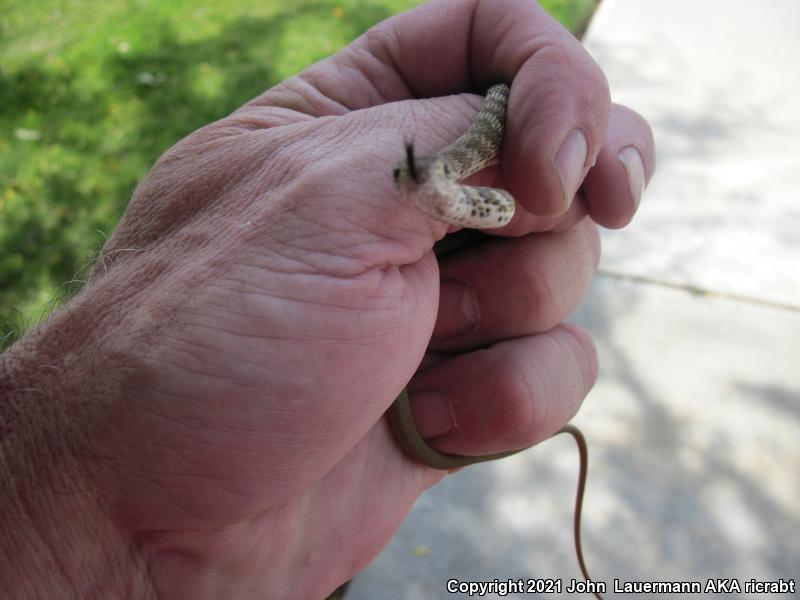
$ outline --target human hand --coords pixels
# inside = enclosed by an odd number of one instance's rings
[[[595,380],[596,362],[590,338],[576,327],[559,325],[586,293],[600,251],[596,230],[585,214],[604,225],[621,226],[633,216],[644,179],[653,172],[653,148],[648,126],[630,110],[610,105],[604,77],[575,40],[530,1],[434,1],[379,25],[343,51],[271,89],[230,116],[189,136],[164,156],[136,192],[118,228],[105,247],[94,278],[68,306],[8,353],[14,385],[55,389],[45,405],[61,406],[53,456],[81,482],[81,515],[104,520],[90,529],[114,556],[142,567],[141,585],[165,597],[243,596],[322,597],[362,568],[384,545],[420,493],[443,476],[404,457],[381,416],[422,363],[424,368],[411,380],[412,405],[419,429],[441,452],[487,454],[523,447],[549,437],[572,416]],[[402,155],[404,138],[412,135],[421,154],[434,152],[463,132],[481,102],[476,92],[497,81],[513,82],[501,164],[475,177],[477,182],[508,188],[520,205],[513,221],[493,240],[436,259],[431,248],[447,231],[392,192],[391,168]],[[36,494],[53,476],[45,466],[18,494]],[[625,164],[616,157],[623,148],[636,148],[643,164],[628,151]],[[42,372],[43,357],[60,371]]]

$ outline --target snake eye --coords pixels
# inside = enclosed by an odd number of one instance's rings
[[[395,181],[398,181],[400,176],[400,169],[398,168],[394,168],[393,173],[393,177]]]
[[[443,168],[444,173],[447,177],[450,173],[450,169],[448,164],[446,163],[444,163]]]

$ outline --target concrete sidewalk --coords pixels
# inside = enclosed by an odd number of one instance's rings
[[[576,420],[590,442],[591,462],[583,524],[585,554],[593,579],[608,582],[607,598],[624,597],[613,592],[612,580],[707,582],[711,578],[735,578],[742,587],[750,580],[800,579],[800,74],[800,1],[774,0],[768,3],[714,0],[604,0],[584,42],[610,78],[614,100],[637,108],[655,127],[659,165],[635,224],[620,232],[604,232],[604,255],[595,285],[573,320],[592,331],[602,361],[599,381]],[[424,495],[384,552],[353,582],[346,600],[461,598],[445,591],[446,580],[483,581],[528,578],[580,579],[570,537],[577,454],[569,438],[558,437],[523,455],[463,470]],[[573,597],[564,592],[538,595],[543,598]],[[798,596],[747,594],[749,598]],[[624,596],[654,598],[670,595],[648,594]],[[719,591],[702,597],[732,597]]]

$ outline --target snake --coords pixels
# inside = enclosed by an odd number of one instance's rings
[[[488,88],[481,107],[466,131],[442,150],[431,156],[416,156],[413,143],[405,142],[405,156],[395,166],[392,173],[395,188],[402,194],[410,197],[421,212],[437,220],[457,228],[490,229],[501,227],[509,223],[515,214],[515,201],[507,191],[495,188],[468,185],[461,182],[468,177],[499,161],[504,132],[510,89],[507,83],[498,83]],[[415,425],[409,401],[408,390],[404,389],[386,413],[395,438],[405,453],[418,462],[435,469],[452,470],[477,463],[501,459],[522,451],[528,448],[480,456],[471,456],[443,453],[432,448],[422,437]],[[581,515],[588,468],[588,449],[586,441],[580,430],[572,424],[567,424],[553,435],[565,433],[572,436],[578,447],[580,462],[573,523],[574,542],[580,570],[586,580],[591,580],[583,556],[580,531]],[[595,597],[602,600],[600,594],[594,593]]]
[[[478,229],[501,227],[511,220],[515,211],[515,201],[507,191],[494,188],[464,185],[459,182],[497,161],[503,137],[510,87],[505,84],[497,84],[488,89],[482,106],[465,133],[434,156],[424,157],[415,157],[413,144],[406,143],[406,157],[392,170],[395,187],[402,192],[409,192],[419,210],[433,218],[453,226]]]

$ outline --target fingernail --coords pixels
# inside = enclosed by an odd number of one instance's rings
[[[618,159],[622,162],[628,177],[628,182],[631,196],[636,206],[638,206],[642,197],[645,185],[645,176],[643,162],[641,156],[636,148],[632,146],[628,146],[618,153]]]
[[[434,337],[436,343],[461,335],[473,329],[478,321],[477,301],[472,290],[458,280],[445,279],[441,281],[440,302],[437,319],[437,327]]]
[[[415,425],[421,436],[425,439],[429,439],[446,434],[455,428],[455,421],[451,404],[441,393],[433,391],[421,391],[410,394],[409,401]]]
[[[588,148],[586,139],[581,131],[576,129],[571,132],[563,143],[555,158],[555,164],[560,180],[563,196],[567,205],[571,202],[581,182],[587,157]]]

